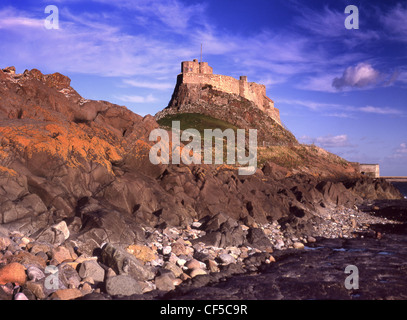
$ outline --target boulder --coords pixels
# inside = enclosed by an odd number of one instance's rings
[[[125,250],[121,248],[108,243],[103,248],[101,254],[101,261],[107,266],[112,268],[116,273],[120,275],[128,275],[132,277],[137,280],[149,280],[153,279],[155,274],[152,269],[148,266],[144,266],[142,262],[133,255],[129,253]]]

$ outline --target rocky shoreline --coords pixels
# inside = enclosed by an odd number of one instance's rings
[[[376,226],[393,226],[393,230],[403,229],[397,214],[382,217],[359,210],[364,200],[401,199],[401,194],[394,186],[384,180],[361,176],[352,164],[319,148],[306,147],[296,143],[295,139],[284,139],[284,131],[276,137],[275,149],[264,148],[263,157],[254,175],[240,176],[237,167],[231,165],[183,164],[153,165],[148,156],[153,143],[148,137],[159,125],[151,115],[142,117],[121,106],[102,101],[84,99],[70,85],[70,78],[58,73],[45,75],[35,68],[16,75],[15,68],[5,68],[0,73],[0,299],[31,300],[115,298],[155,299],[187,296],[183,291],[193,287],[207,289],[209,284],[258,272],[265,266],[278,266],[280,252],[303,252],[320,238],[349,239]],[[380,237],[381,231],[377,229],[372,233]],[[234,112],[241,113],[241,108],[233,107]],[[269,132],[271,127],[262,125]]]
[[[370,228],[372,225],[385,227],[402,224],[399,220],[378,216],[356,209],[340,207],[325,210],[324,223],[319,222],[313,225],[314,230],[312,234],[294,235],[291,230],[275,222],[263,225],[246,226],[225,215],[219,214],[206,221],[196,221],[186,227],[167,227],[161,230],[156,228],[147,227],[143,228],[145,241],[124,248],[108,243],[104,244],[91,255],[81,252],[74,241],[68,241],[69,231],[64,222],[52,227],[60,236],[60,243],[48,243],[44,241],[38,241],[18,232],[10,232],[3,228],[0,229],[0,300],[28,300],[113,299],[179,299],[186,298],[207,299],[216,294],[207,288],[237,277],[246,277],[262,273],[267,267],[280,262],[285,253],[301,255],[308,252],[311,247],[319,247],[328,238],[338,242],[338,248],[342,247],[347,238],[350,242],[364,234],[368,234],[370,238],[382,237]],[[375,204],[366,204],[364,210],[377,209]],[[191,296],[191,290],[202,292],[196,296]],[[257,292],[255,299],[262,299]],[[234,294],[233,298],[244,298]],[[206,289],[212,292],[204,295]],[[265,296],[262,298],[279,298]]]

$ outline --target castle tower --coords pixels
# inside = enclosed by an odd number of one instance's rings
[[[199,60],[195,59],[192,61],[183,61],[181,64],[181,73],[185,74],[186,73],[206,74],[213,74],[213,68],[209,66],[207,62],[199,62],[197,61]]]

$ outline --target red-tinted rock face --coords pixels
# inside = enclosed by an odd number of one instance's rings
[[[151,144],[148,139],[149,133],[159,126],[152,116],[142,117],[133,113],[126,108],[103,101],[93,101],[84,99],[71,87],[69,78],[57,73],[48,76],[35,69],[19,74],[14,74],[12,68],[0,70],[0,224],[12,230],[18,230],[29,235],[58,239],[52,226],[63,220],[68,224],[71,239],[77,239],[86,244],[97,246],[106,241],[114,244],[131,245],[137,237],[140,224],[154,226],[190,224],[193,220],[222,213],[235,221],[246,221],[249,216],[253,222],[262,223],[286,217],[295,225],[304,226],[322,201],[335,201],[341,204],[351,204],[361,199],[349,190],[355,185],[334,184],[324,187],[314,177],[293,175],[283,168],[270,165],[248,177],[238,176],[236,168],[225,166],[191,165],[152,165],[148,156]],[[201,97],[209,101],[219,101],[218,105],[234,102],[233,97],[220,95],[211,97],[209,91]],[[188,89],[177,98],[188,100],[192,91]],[[253,121],[257,121],[257,113],[249,112]],[[236,116],[237,122],[245,120]]]

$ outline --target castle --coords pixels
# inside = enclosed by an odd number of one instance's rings
[[[263,85],[247,81],[247,76],[240,76],[240,79],[236,79],[232,77],[223,75],[213,74],[213,68],[209,66],[207,62],[199,62],[196,58],[192,61],[183,61],[181,64],[181,74],[178,75],[178,82],[185,84],[197,84],[210,85],[213,89],[232,94],[238,95],[254,103],[257,107],[268,115],[279,124],[281,125],[279,110],[274,107],[274,103],[266,94],[266,87]]]

